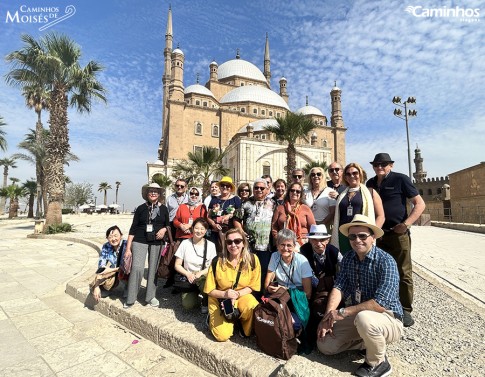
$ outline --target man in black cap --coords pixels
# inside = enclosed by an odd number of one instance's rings
[[[388,153],[377,153],[371,163],[375,172],[376,176],[368,180],[366,185],[378,191],[381,197],[385,214],[385,221],[383,225],[384,236],[377,240],[377,246],[392,255],[397,264],[400,277],[399,292],[400,300],[404,310],[403,323],[405,327],[413,326],[414,321],[411,315],[413,299],[413,287],[410,232],[411,225],[416,221],[425,209],[425,204],[417,189],[413,185],[409,177],[401,173],[391,172],[394,162]],[[407,198],[412,203],[413,207],[410,213],[407,212]]]

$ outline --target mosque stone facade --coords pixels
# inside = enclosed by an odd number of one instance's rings
[[[329,92],[332,110],[330,120],[317,108],[308,104],[298,109],[290,109],[289,104],[288,83],[285,77],[280,78],[278,92],[271,89],[271,66],[269,40],[267,35],[264,50],[264,66],[262,71],[253,64],[242,59],[238,52],[235,58],[219,65],[215,60],[208,66],[209,80],[203,85],[198,82],[184,86],[184,65],[186,57],[180,48],[173,48],[172,13],[169,9],[165,39],[163,85],[163,109],[162,136],[158,151],[158,160],[147,164],[148,181],[156,174],[172,176],[172,168],[176,163],[187,159],[188,152],[195,152],[205,146],[214,147],[226,152],[225,164],[235,182],[250,182],[264,174],[285,178],[286,154],[286,144],[275,140],[274,135],[266,131],[264,127],[276,123],[275,117],[283,116],[289,111],[301,113],[310,118],[317,126],[314,132],[308,136],[308,141],[300,140],[297,144],[297,166],[301,167],[312,161],[326,162],[328,164],[335,160],[345,165],[345,138],[346,130],[342,116],[341,99],[342,90],[335,85]]]

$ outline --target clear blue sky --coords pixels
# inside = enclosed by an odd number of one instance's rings
[[[266,31],[270,37],[272,88],[278,88],[278,80],[283,75],[287,78],[291,109],[295,110],[305,104],[305,96],[326,115],[330,115],[330,90],[335,79],[342,90],[342,105],[347,134],[347,160],[361,163],[372,174],[369,163],[377,152],[388,151],[395,161],[395,169],[407,173],[407,147],[404,121],[393,116],[392,96],[416,96],[418,117],[410,121],[412,150],[418,143],[425,160],[424,167],[429,177],[442,176],[484,161],[483,145],[485,141],[485,107],[483,103],[485,83],[484,55],[485,5],[484,1],[414,1],[410,3],[399,1],[233,0],[171,1],[173,16],[174,48],[178,43],[185,55],[185,85],[194,84],[198,72],[203,85],[208,79],[210,62],[214,59],[220,64],[233,58],[238,47],[243,58],[263,69],[263,53]],[[8,0],[0,3],[1,40],[0,51],[2,56],[21,47],[20,34],[27,33],[37,37],[53,31],[67,34],[83,48],[82,64],[94,59],[106,67],[99,79],[108,90],[108,105],[96,104],[88,116],[69,111],[71,149],[82,160],[67,167],[66,172],[74,182],[91,182],[96,190],[99,183],[121,181],[119,203],[130,209],[141,202],[140,188],[146,181],[146,161],[155,161],[161,132],[161,80],[168,1],[69,0],[25,1]],[[7,86],[2,78],[0,82],[0,112],[7,124],[8,152],[0,154],[0,158],[17,152],[16,146],[36,121],[35,113],[27,109],[18,90]],[[9,21],[6,14],[35,15],[40,13],[20,8],[24,3],[30,8],[41,7],[58,8],[57,16],[62,17],[66,5],[73,5],[77,11],[73,16],[43,31],[38,30],[43,24],[29,22],[19,23]],[[408,5],[419,6],[414,13],[419,16],[428,8],[479,8],[479,16],[465,22],[458,17],[418,17],[405,10]],[[34,167],[20,161],[10,175],[24,180],[35,175]],[[9,68],[4,61],[0,66],[0,76],[4,76]],[[114,189],[108,192],[108,202],[114,202]],[[48,114],[43,114],[43,122],[47,126]],[[97,193],[98,203],[102,201],[102,193]]]

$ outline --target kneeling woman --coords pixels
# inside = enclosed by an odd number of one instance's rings
[[[312,289],[311,281],[313,273],[310,265],[306,257],[295,251],[297,240],[296,234],[291,229],[282,229],[277,233],[276,242],[278,253],[273,253],[270,260],[265,281],[265,285],[266,289],[270,294],[275,292],[282,287],[289,290],[291,301],[289,307],[294,320],[294,327],[295,331],[304,330],[308,322],[310,313],[308,301],[311,297]],[[306,337],[304,331],[301,338],[303,351],[307,353]]]
[[[232,305],[240,313],[239,320],[242,326],[243,335],[250,336],[253,323],[253,310],[259,304],[251,293],[261,289],[261,269],[259,260],[255,255],[250,253],[245,235],[241,229],[231,229],[225,232],[222,258],[218,258],[216,263],[212,263],[208,273],[204,290],[209,296],[209,328],[217,341],[226,341],[233,335],[234,323],[230,316],[225,316],[223,310],[223,300]]]
[[[175,254],[176,259],[175,264],[175,270],[187,279],[189,283],[193,285],[193,290],[182,294],[182,304],[185,309],[189,310],[195,308],[198,304],[198,294],[203,291],[209,266],[212,260],[216,255],[216,249],[214,243],[203,238],[209,228],[208,222],[202,217],[198,217],[193,223],[191,229],[192,238],[182,241]],[[201,309],[201,313],[207,313],[207,308],[208,302],[207,295],[203,294]]]

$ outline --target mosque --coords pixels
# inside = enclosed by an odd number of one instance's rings
[[[156,174],[171,176],[173,167],[176,163],[187,159],[188,152],[195,152],[205,146],[214,147],[226,152],[224,166],[230,169],[230,175],[236,183],[243,182],[250,182],[264,174],[269,174],[273,177],[286,178],[286,144],[275,139],[274,135],[265,130],[265,126],[276,124],[275,117],[283,116],[289,111],[306,115],[318,126],[308,137],[308,141],[299,140],[297,144],[296,166],[301,167],[313,161],[330,163],[335,160],[345,165],[345,129],[341,106],[341,91],[336,85],[330,90],[331,112],[329,125],[326,116],[317,108],[308,104],[295,110],[289,108],[288,82],[284,76],[279,79],[279,92],[273,91],[271,87],[271,63],[268,34],[265,42],[263,71],[253,64],[241,58],[238,50],[234,59],[219,64],[213,60],[209,66],[209,80],[203,85],[198,82],[188,86],[184,86],[184,69],[185,55],[180,48],[173,48],[172,12],[170,8],[168,13],[164,52],[162,137],[158,149],[158,160],[147,164],[148,181]]]

